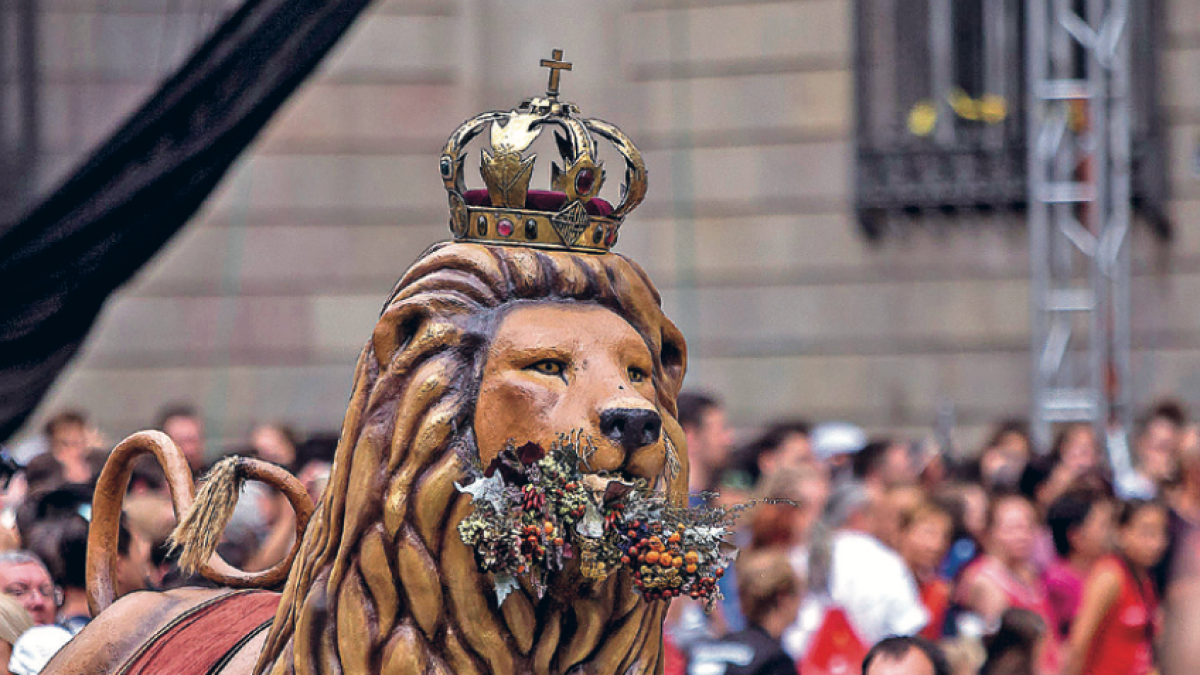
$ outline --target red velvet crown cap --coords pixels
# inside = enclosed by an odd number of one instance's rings
[[[566,194],[562,192],[530,189],[527,193],[524,209],[554,213],[562,209],[567,200]],[[468,206],[481,207],[492,207],[489,192],[485,189],[467,190],[464,194],[464,201]],[[584,204],[588,215],[605,217],[612,213],[614,209],[609,202],[599,198],[593,198]]]

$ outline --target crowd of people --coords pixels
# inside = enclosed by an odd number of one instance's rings
[[[1149,675],[1160,672],[1164,609],[1182,579],[1191,579],[1198,546],[1192,531],[1200,521],[1200,435],[1179,403],[1164,400],[1145,412],[1125,453],[1084,423],[1060,427],[1051,447],[1039,452],[1021,420],[1002,420],[977,453],[957,462],[942,447],[895,438],[871,438],[852,424],[782,420],[739,448],[717,397],[691,391],[679,397],[679,419],[688,439],[693,500],[750,504],[736,531],[739,560],[721,582],[724,598],[710,613],[694,602],[675,602],[667,622],[668,675],[827,675],[864,672],[976,675]],[[869,672],[874,646],[886,645],[887,657]],[[906,669],[885,670],[911,658]]]
[[[667,616],[667,675],[831,675],[844,673],[942,675],[1149,675],[1156,671],[1164,627],[1160,599],[1169,598],[1196,546],[1190,532],[1200,520],[1200,435],[1180,404],[1165,401],[1148,410],[1132,436],[1128,456],[1109,453],[1090,425],[1061,427],[1052,447],[1038,453],[1020,420],[1001,421],[979,451],[963,462],[931,443],[869,436],[852,424],[779,420],[739,447],[718,397],[690,391],[679,399],[679,420],[687,437],[693,504],[746,505],[734,536],[741,555],[721,581],[723,599],[709,612],[698,602],[676,600]],[[92,488],[111,445],[82,412],[65,410],[49,418],[41,435],[0,454],[0,660],[13,675],[36,674],[55,651],[90,620],[85,588],[86,547]],[[133,473],[121,528],[116,581],[120,595],[146,588],[165,589],[208,582],[180,573],[166,540],[175,522],[162,470],[147,456]],[[229,562],[249,570],[264,569],[285,554],[294,538],[294,515],[282,496],[250,484],[218,548]],[[243,447],[222,449],[274,462],[294,472],[316,500],[328,477],[338,437],[330,432],[300,439],[284,425],[263,424],[250,431]],[[197,477],[208,468],[202,417],[188,406],[170,406],[153,424],[177,443]]]
[[[31,675],[39,673],[55,652],[92,619],[86,596],[86,556],[93,487],[112,445],[82,411],[68,410],[51,415],[41,434],[0,453],[0,674]],[[164,474],[152,457],[146,455],[135,466],[120,525],[115,582],[117,597],[139,590],[213,585],[203,578],[181,573],[166,539],[176,523]],[[231,563],[248,570],[264,570],[284,556],[294,541],[295,517],[284,496],[256,483],[249,483],[217,550]],[[254,427],[242,447],[230,448],[228,452],[267,460],[289,469],[299,478],[315,501],[328,479],[337,442],[336,433],[320,433],[301,439],[284,425],[265,424]],[[167,433],[183,452],[195,477],[209,469],[202,415],[189,406],[176,405],[165,408],[151,426]]]

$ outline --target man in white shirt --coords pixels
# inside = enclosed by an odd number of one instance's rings
[[[826,529],[825,542],[814,541],[810,584],[821,606],[821,613],[832,607],[841,607],[861,641],[868,646],[890,635],[913,635],[920,631],[930,618],[921,602],[915,580],[900,556],[877,539],[875,525],[881,497],[858,482],[848,481],[836,486],[827,504],[823,522]],[[793,655],[804,652],[812,632],[819,624],[804,626],[804,610],[801,619],[785,636],[785,645]]]

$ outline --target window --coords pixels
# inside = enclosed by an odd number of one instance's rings
[[[1024,0],[856,0],[856,212],[866,236],[877,239],[898,221],[896,215],[914,215],[930,211],[1023,210],[1026,198],[1025,51]],[[1156,51],[1139,45],[1160,45],[1157,0],[1130,2],[1132,48],[1134,183],[1135,206],[1158,231],[1165,234],[1166,165],[1160,115],[1157,104],[1158,62]]]

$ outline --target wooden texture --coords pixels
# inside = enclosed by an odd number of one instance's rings
[[[246,675],[257,652],[256,675],[386,675],[448,673],[625,675],[662,673],[662,626],[668,603],[641,599],[624,569],[596,582],[582,576],[577,557],[547,577],[546,592],[539,597],[524,583],[499,606],[491,578],[478,572],[472,551],[461,540],[456,525],[472,511],[470,497],[454,487],[467,479],[465,461],[486,463],[508,443],[536,442],[547,447],[568,433],[588,447],[583,471],[647,480],[682,505],[687,499],[686,443],[677,421],[675,403],[687,365],[684,338],[661,310],[659,294],[641,269],[624,257],[466,244],[441,244],[430,249],[397,284],[360,359],[329,486],[302,536],[269,634],[227,655],[222,673]],[[51,675],[113,673],[177,617],[214,596],[181,592],[130,595],[99,616],[47,669]],[[177,448],[157,432],[143,432],[120,445],[96,496],[101,532],[119,509],[130,461],[142,452],[154,451],[168,468],[180,513],[192,507],[192,484]],[[652,421],[637,434],[604,422],[615,417]],[[215,555],[206,574],[231,579]],[[256,466],[246,476],[278,482],[275,476]],[[115,631],[124,631],[120,649],[113,649]]]

